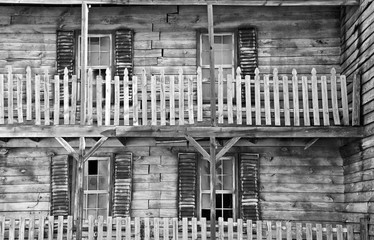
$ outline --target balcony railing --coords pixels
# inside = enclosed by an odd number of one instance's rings
[[[204,219],[198,220],[195,218],[190,219],[184,218],[181,221],[176,218],[115,218],[109,217],[105,219],[102,217],[95,219],[91,216],[83,225],[83,237],[88,240],[99,239],[129,239],[141,240],[156,239],[181,239],[185,240],[190,239],[200,239],[205,240],[210,238],[210,228],[209,223]],[[265,239],[290,240],[294,239],[299,240],[309,240],[313,239],[320,240],[326,239],[331,240],[354,240],[354,236],[353,225],[327,224],[293,222],[253,221],[247,221],[228,219],[228,221],[223,221],[221,217],[216,227],[217,231],[216,235],[218,239]],[[76,229],[72,217],[57,217],[51,216],[47,218],[45,217],[27,219],[23,218],[17,219],[0,217],[0,235],[1,239],[17,239],[21,240],[28,239],[74,239]]]
[[[175,75],[165,75],[162,70],[159,75],[149,76],[144,70],[141,76],[134,76],[130,79],[126,71],[122,80],[118,77],[110,78],[111,74],[108,69],[104,80],[100,77],[93,79],[92,70],[88,71],[85,99],[80,99],[80,93],[81,85],[76,76],[69,78],[67,68],[63,77],[55,76],[53,78],[46,73],[42,75],[32,75],[30,68],[26,68],[26,75],[16,74],[9,68],[7,74],[0,74],[0,124],[66,125],[80,124],[84,121],[83,125],[104,126],[169,125],[206,125],[210,123],[211,105],[205,102],[207,93],[204,93],[201,69],[197,69],[197,75],[184,75],[182,71]],[[216,82],[217,96],[216,112],[218,123],[222,125],[273,126],[356,126],[360,124],[360,84],[358,80],[348,83],[344,75],[337,75],[333,68],[329,77],[318,76],[314,68],[309,76],[299,76],[294,69],[291,76],[278,76],[277,69],[270,75],[260,75],[258,68],[254,77],[241,75],[240,69],[237,69],[236,76],[223,76],[221,68]],[[82,121],[80,118],[80,111],[82,103],[87,107]]]

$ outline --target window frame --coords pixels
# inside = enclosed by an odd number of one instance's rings
[[[241,209],[240,210],[239,197],[240,199],[239,187],[240,179],[238,174],[239,172],[239,159],[237,154],[227,154],[221,158],[232,158],[233,168],[233,189],[232,191],[226,190],[216,190],[216,194],[218,193],[222,194],[227,193],[232,193],[233,195],[233,204],[232,208],[233,212],[233,217],[231,217],[235,220],[239,218]],[[209,161],[201,156],[200,156],[198,160],[197,183],[197,198],[196,202],[197,216],[200,219],[202,216],[202,194],[205,193],[210,193],[210,190],[202,190],[201,183],[202,173],[203,161]],[[210,177],[209,179],[209,184],[210,182]]]

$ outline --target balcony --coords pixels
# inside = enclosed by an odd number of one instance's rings
[[[46,73],[42,75],[32,75],[30,68],[26,68],[26,75],[16,74],[9,67],[8,74],[0,75],[0,127],[0,137],[6,132],[19,136],[19,131],[27,130],[33,137],[40,129],[58,131],[69,136],[80,127],[87,131],[104,132],[108,135],[128,134],[138,136],[145,132],[165,132],[159,136],[169,136],[184,135],[187,130],[195,136],[206,135],[208,130],[222,132],[233,132],[249,135],[254,132],[265,132],[263,136],[271,134],[275,137],[282,136],[298,136],[309,132],[311,137],[319,137],[325,133],[332,137],[356,137],[361,135],[360,120],[360,83],[358,78],[348,82],[345,76],[339,75],[332,68],[330,76],[319,76],[314,68],[309,76],[299,76],[295,69],[290,76],[279,76],[275,68],[272,75],[261,75],[257,68],[254,77],[242,76],[239,68],[234,76],[223,76],[221,68],[219,71],[216,86],[218,99],[214,107],[218,126],[211,127],[212,105],[204,102],[203,81],[199,67],[196,75],[184,75],[181,70],[177,76],[165,75],[162,70],[158,76],[148,76],[144,70],[142,76],[133,76],[131,80],[126,71],[122,80],[117,76],[112,79],[108,69],[104,80],[100,77],[94,79],[89,69],[84,100],[80,98],[81,86],[76,76],[69,78],[67,68],[63,77],[56,76],[52,77]],[[82,105],[86,111],[81,114]],[[289,133],[284,135],[285,128]]]

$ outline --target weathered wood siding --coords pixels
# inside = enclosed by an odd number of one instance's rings
[[[242,139],[230,152],[234,153],[245,152],[260,154],[259,184],[260,198],[260,216],[265,220],[287,220],[333,222],[339,222],[344,220],[343,212],[344,208],[343,162],[338,152],[339,141],[334,142],[321,140],[305,151],[306,140],[259,140],[254,144]],[[193,146],[187,147],[185,142],[170,144],[164,144],[148,138],[138,139],[127,139],[126,148],[116,139],[109,140],[97,154],[104,154],[124,152],[129,151],[133,153],[133,175],[132,216],[149,217],[177,217],[177,184],[178,152],[195,152]],[[2,158],[9,162],[12,160],[14,166],[23,165],[30,160],[26,159],[11,157],[13,156],[21,156],[21,153],[32,153],[36,160],[52,153],[56,155],[67,154],[54,139],[44,139],[37,142],[26,139],[12,139],[7,142],[0,142],[3,147],[9,149],[8,156]],[[35,206],[38,193],[33,190],[38,186],[28,181],[22,184],[24,190],[22,196],[12,194],[2,191],[0,207],[1,215],[14,211],[14,215],[28,214],[32,211],[26,207]],[[46,160],[45,167],[34,171],[33,176],[37,173],[46,177],[42,184],[44,188],[41,192],[42,199],[38,211],[47,214],[49,207],[48,160]],[[15,204],[19,201],[26,201],[35,203],[26,206]],[[78,147],[78,140],[72,140],[68,142],[74,147]],[[87,139],[87,147],[92,146],[94,142],[92,139]],[[18,189],[11,182],[7,185],[8,189]],[[208,148],[209,142],[200,142]],[[14,167],[10,170],[16,172],[18,168]],[[12,210],[5,207],[13,206]]]
[[[316,68],[318,73],[327,73],[335,66],[339,72],[340,38],[340,7],[244,7],[216,6],[214,10],[215,31],[225,31],[236,30],[240,27],[253,26],[258,29],[258,53],[260,72],[270,73],[273,67],[277,67],[280,73],[290,73],[293,67],[300,73],[310,73],[312,67]],[[91,6],[89,16],[89,30],[112,30],[120,28],[129,28],[135,30],[134,55],[135,73],[140,73],[143,66],[151,73],[159,73],[160,67],[166,67],[166,74],[176,73],[180,67],[188,74],[196,74],[197,52],[196,30],[207,30],[207,10],[205,6],[125,6],[103,7]],[[49,67],[52,74],[55,70],[56,48],[56,29],[67,30],[80,29],[81,7],[12,6],[2,6],[0,10],[0,71],[4,72],[5,65],[12,65],[17,72],[24,72],[24,68],[30,65],[36,73],[44,66]]]
[[[374,92],[374,34],[374,3],[371,1],[361,1],[360,7],[348,7],[344,9],[342,21],[342,53],[341,60],[343,72],[349,76],[357,72],[361,72],[362,95],[361,99],[362,103],[362,123],[365,128],[365,138],[355,142],[348,144],[342,148],[342,155],[344,159],[345,185],[345,200],[347,204],[346,210],[348,219],[353,222],[357,222],[367,214],[373,219],[374,215],[373,198],[374,174],[373,176],[374,160],[373,150],[374,148]],[[371,225],[369,233],[372,240],[374,237],[374,225]]]

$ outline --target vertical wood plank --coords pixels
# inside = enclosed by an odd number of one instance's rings
[[[312,92],[312,96],[313,114],[313,122],[315,126],[319,126],[320,124],[319,108],[318,89],[317,78],[316,74],[316,70],[317,69],[313,68],[311,74],[312,74],[311,78]]]
[[[21,73],[16,75],[17,83],[17,107],[18,123],[23,123],[23,109],[22,96],[23,92],[22,89],[23,81]]]
[[[293,68],[292,75],[292,86],[293,92],[292,90],[293,98],[293,109],[294,115],[293,113],[294,119],[294,126],[300,126],[300,120],[299,99],[299,95],[298,91],[299,89],[298,82],[297,71],[294,69]]]
[[[218,239],[223,240],[224,240],[224,225],[223,218],[220,217],[218,220]]]
[[[130,116],[129,99],[129,79],[127,67],[124,72],[123,87],[123,99],[124,117],[123,115],[124,121],[124,125],[126,126],[130,125]],[[134,99],[133,100],[134,102]]]
[[[67,239],[73,239],[73,218],[72,216],[68,216],[67,219],[67,234],[66,232]]]
[[[38,223],[38,240],[44,240],[44,233],[45,217],[41,215],[40,215],[38,219],[39,220]]]
[[[105,82],[105,120],[105,124],[106,126],[110,125],[111,117],[111,75],[109,67],[106,71]]]
[[[14,123],[13,114],[14,116],[13,101],[13,77],[12,68],[11,66],[7,66],[8,72],[8,124],[12,124]]]
[[[264,97],[265,115],[265,121],[266,125],[271,125],[271,114],[270,97],[270,88],[269,79],[269,75],[264,75]]]
[[[342,225],[337,225],[337,240],[343,240],[343,230]]]
[[[349,224],[348,226],[347,224],[347,240],[353,240],[354,238],[354,236],[353,225]]]
[[[272,222],[270,221],[268,221],[266,222],[267,228],[266,236],[267,240],[272,240]]]
[[[255,73],[255,113],[256,125],[261,125],[261,98],[260,79],[259,70],[260,69],[256,68]]]
[[[237,124],[242,124],[242,88],[241,74],[241,70],[238,66],[236,73],[236,98],[237,120]]]
[[[19,235],[18,239],[20,240],[24,240],[25,238],[25,218],[23,217],[20,218],[19,227]]]
[[[29,65],[26,69],[26,120],[32,120],[32,84],[31,69]]]
[[[135,222],[135,240],[140,240],[141,235],[140,230],[140,218],[138,217],[136,217],[134,218]]]
[[[242,219],[237,219],[237,239],[238,239],[242,240],[243,238],[243,223]]]
[[[63,113],[64,119],[64,125],[68,125],[70,120],[70,116],[68,115],[70,114],[69,107],[69,85],[68,87],[69,81],[68,70],[66,67],[64,70],[63,84],[64,100],[64,109]]]
[[[78,92],[77,83],[77,77],[78,76],[74,75],[72,77],[72,84],[71,101],[71,105],[70,120],[70,124],[74,124],[76,123],[77,105],[77,90]]]
[[[326,76],[322,76],[321,79],[321,83],[322,99],[323,117],[324,126],[329,126],[330,124],[329,114],[328,97],[327,83]]]
[[[302,224],[300,223],[296,223],[296,240],[302,240]]]
[[[116,240],[121,240],[122,238],[122,219],[121,217],[117,217],[116,220]]]
[[[283,76],[282,80],[283,80],[283,101],[284,107],[283,105],[284,111],[284,116],[285,126],[289,126],[291,125],[290,114],[290,105],[289,101],[288,78],[287,76]]]
[[[247,240],[252,240],[253,238],[253,229],[252,220],[247,220],[247,227],[246,225],[247,229]]]
[[[15,240],[15,220],[12,216],[9,220],[9,240]]]
[[[150,219],[148,218],[144,218],[144,239],[150,239]]]
[[[44,124],[46,125],[50,125],[50,77],[47,70],[46,70],[44,74]]]
[[[197,231],[197,220],[196,218],[192,218],[191,222],[192,226],[192,240],[196,240],[198,236]]]
[[[156,76],[151,76],[151,123],[153,126],[157,125],[157,114],[156,97]]]
[[[160,124],[162,125],[166,125],[166,107],[165,90],[166,89],[165,80],[164,69],[161,70],[160,83],[160,117],[161,119]]]
[[[245,86],[246,108],[246,124],[248,125],[252,125],[252,110],[251,93],[251,88],[250,75],[246,75],[245,78]]]
[[[94,217],[91,215],[89,215],[88,218],[88,240],[94,240],[94,226],[95,228],[94,221]],[[59,236],[63,234],[58,233],[58,237]]]
[[[194,106],[193,99],[193,79],[190,75],[188,78],[188,108],[189,120],[189,124],[194,124],[194,111],[193,104]]]
[[[355,73],[354,76],[353,83],[352,102],[352,126],[359,126],[360,124],[360,117],[361,97],[361,78],[359,74],[360,73]]]
[[[340,125],[340,121],[338,105],[338,101],[337,86],[336,72],[335,68],[332,68],[331,72],[331,76],[330,81],[331,79],[331,95],[332,107],[334,123],[336,125]]]
[[[322,225],[320,224],[316,224],[316,234],[317,240],[322,240],[323,233],[322,230]]]
[[[126,225],[126,240],[131,240],[131,236],[132,238],[131,233],[132,235],[131,230],[132,230],[131,223],[131,219],[132,218],[128,217],[124,220],[126,220],[125,227]]]
[[[218,103],[218,123],[222,124],[223,122],[224,124],[223,107],[223,98],[224,100],[223,93],[223,71],[222,66],[219,66],[218,73],[218,94],[217,92],[218,99],[217,97]]]
[[[202,76],[201,67],[198,67],[197,72],[197,121],[203,121],[203,106],[202,108],[203,103],[202,88]]]
[[[174,95],[175,91],[175,80],[174,76],[170,76],[170,86],[169,97],[170,115],[170,125],[175,125],[175,99]]]
[[[331,224],[327,224],[326,227],[326,240],[333,240],[333,235],[332,226]]]
[[[37,75],[35,77],[35,123],[36,125],[40,125],[41,123],[41,116],[40,99],[40,77],[41,76]]]
[[[158,218],[154,218],[153,223],[154,221],[153,227],[154,225],[153,237],[154,235],[154,240],[159,240],[160,238],[159,239],[160,231],[160,225],[159,223],[160,219]]]
[[[103,240],[104,235],[103,232],[103,227],[104,223],[103,220],[103,216],[98,216],[97,232],[97,240]]]
[[[169,238],[169,220],[168,218],[164,218],[163,221],[163,238],[164,240],[168,240]]]
[[[147,106],[148,102],[147,97],[147,83],[146,72],[144,68],[142,71],[142,89],[141,87],[142,95],[142,99],[141,97],[142,105],[142,125],[146,125],[148,124],[148,120],[147,111],[148,111]]]
[[[114,122],[113,122],[115,126],[119,126],[120,110],[120,88],[121,88],[120,84],[120,80],[119,76],[115,76],[114,79],[114,115]]]
[[[286,222],[286,239],[288,240],[292,240],[292,223],[290,222]]]
[[[4,78],[3,74],[0,74],[0,124],[4,124],[5,122],[5,118],[4,120],[5,114],[4,116],[5,111],[4,100],[5,95],[4,94]]]
[[[48,219],[48,240],[53,240],[54,238],[54,216],[49,216]]]
[[[0,216],[0,240],[4,240],[5,238],[5,218],[4,216]]]
[[[58,220],[57,235],[57,240],[62,240],[63,238],[63,216],[58,216]]]
[[[277,221],[276,224],[276,240],[282,240],[282,227],[281,222]]]
[[[133,124],[134,126],[138,126],[139,124],[139,104],[138,97],[139,99],[138,92],[138,80],[137,76],[133,76],[132,81],[133,99]]]
[[[179,84],[179,125],[184,125],[184,83],[183,70],[181,69],[180,68],[178,74]]]
[[[35,218],[36,217],[32,216],[29,218],[29,222],[28,231],[29,229],[28,235],[28,239],[34,239],[35,233]],[[61,240],[62,238],[61,239],[57,239],[57,240]]]
[[[280,109],[279,92],[279,84],[278,71],[276,67],[273,72],[273,81],[274,107],[274,108],[275,125],[279,126],[281,125],[280,116]]]
[[[233,233],[234,235],[233,226],[233,220],[234,219],[230,218],[228,220],[228,240],[233,240],[234,238]]]
[[[257,233],[256,231],[257,236],[257,240],[262,240],[262,221],[256,221]]]
[[[186,218],[182,218],[182,239],[184,240],[188,240],[188,219]]]
[[[340,76],[341,90],[341,99],[342,103],[343,119],[343,125],[349,125],[349,114],[348,101],[347,90],[346,77],[343,75]]]
[[[102,116],[103,118],[102,111],[102,94],[103,84],[102,86],[103,80],[102,78],[99,74],[96,79],[96,102],[97,120],[97,125],[100,126],[102,125],[102,120],[103,122]]]
[[[304,126],[310,126],[310,122],[309,107],[309,99],[308,88],[308,84],[307,77],[303,76],[302,77],[302,85],[303,103],[303,110]]]
[[[87,123],[88,125],[92,125],[93,123],[93,86],[93,75],[92,68],[90,68],[88,69],[87,82]]]
[[[173,218],[172,223],[172,238],[173,240],[177,240],[178,238],[178,220],[177,218]]]
[[[306,240],[312,240],[312,224],[310,223],[306,223]]]
[[[233,76],[230,74],[228,74],[227,77],[227,110],[228,120],[228,124],[233,124],[233,98],[234,94],[233,81]]]
[[[200,219],[201,223],[201,240],[207,240],[207,231],[206,218],[202,218]]]
[[[60,80],[58,75],[55,75],[54,80],[55,87],[54,90],[54,125],[59,125],[59,121],[60,107]]]
[[[108,218],[107,216],[107,239],[112,239],[113,222],[113,219],[110,215]]]

